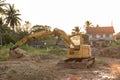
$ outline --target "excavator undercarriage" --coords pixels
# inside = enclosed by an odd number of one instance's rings
[[[87,58],[71,58],[60,61],[59,61],[57,65],[65,68],[70,68],[74,69],[79,68],[88,68],[92,67],[95,62],[95,58],[94,57],[91,57]]]

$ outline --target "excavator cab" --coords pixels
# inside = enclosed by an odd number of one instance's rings
[[[77,34],[73,36],[70,36],[70,38],[72,42],[74,45],[71,44],[69,49],[68,50],[68,55],[66,55],[70,58],[87,58],[91,56],[91,50],[90,45],[84,45],[83,42],[82,34]]]
[[[86,66],[86,68],[90,67],[94,64],[95,60],[95,58],[94,57],[90,57],[92,56],[91,53],[91,49],[90,45],[84,45],[83,42],[82,34],[78,33],[80,34],[77,34],[69,36],[70,39],[73,44],[70,44],[70,47],[68,48],[68,52],[66,57],[68,58],[64,60],[60,62],[59,61],[59,65],[69,68],[85,68]]]

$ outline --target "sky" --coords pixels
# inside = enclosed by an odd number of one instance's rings
[[[63,30],[68,33],[70,33],[74,27],[75,26],[83,27],[83,26],[88,19],[95,27],[98,23],[99,26],[109,26],[113,25],[115,30],[115,32],[120,32],[120,14],[119,7],[120,9],[119,0],[6,0],[7,3],[14,4],[16,9],[19,9],[21,14],[20,18],[24,21],[28,21],[33,25],[39,24],[40,25],[47,25],[52,27],[53,28],[59,28]]]

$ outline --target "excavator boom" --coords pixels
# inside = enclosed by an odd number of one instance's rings
[[[34,39],[46,37],[53,34],[53,32],[49,32],[43,31],[42,32],[38,32],[25,37],[19,41],[12,47],[9,49],[13,50],[22,45],[28,41],[32,39],[34,40]]]
[[[48,31],[50,32],[43,31],[41,32],[37,32],[35,33],[30,35],[23,38],[19,41],[12,47],[11,46],[10,50],[13,50],[20,46],[21,46],[27,42],[28,41],[33,39],[34,40],[38,38],[41,38],[46,37],[50,35],[54,35],[63,37],[64,38],[64,42],[67,48],[69,48],[71,43],[72,44],[74,45],[67,34],[62,30],[61,30],[57,28],[55,28],[52,32]]]

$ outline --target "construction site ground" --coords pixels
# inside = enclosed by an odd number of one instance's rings
[[[74,69],[65,68],[55,65],[64,57],[58,58],[54,58],[56,57],[51,56],[51,54],[43,55],[45,56],[37,55],[31,56],[27,55],[21,58],[15,59],[9,59],[6,61],[0,61],[0,80],[120,80],[120,58],[118,57],[111,57],[111,55],[115,53],[111,53],[107,56],[103,56],[103,49],[93,49],[93,56],[95,56],[96,61],[94,65],[90,68]],[[102,51],[102,57],[99,52],[97,54],[94,52],[98,52]],[[118,53],[120,53],[119,51]]]

